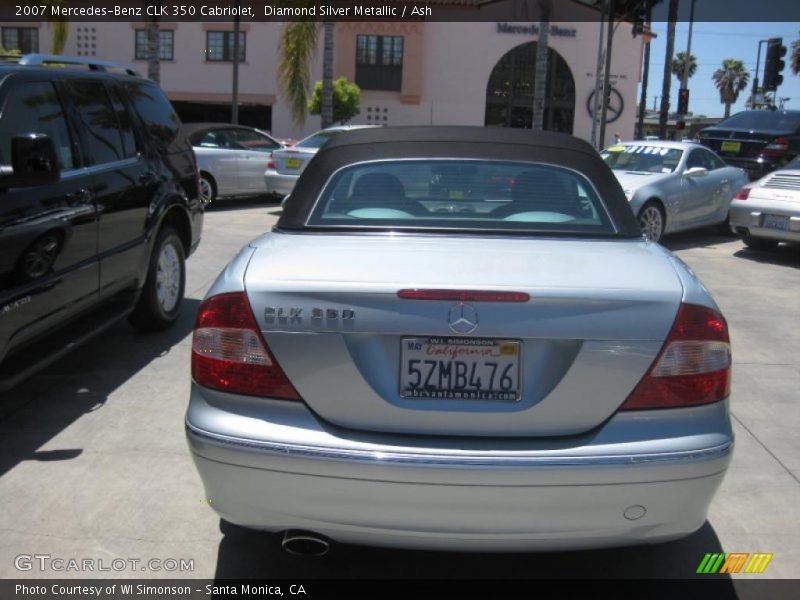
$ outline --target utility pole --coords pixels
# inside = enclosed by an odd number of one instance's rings
[[[754,77],[752,85],[752,93],[753,103],[754,105],[757,99],[756,97],[759,93],[759,74],[760,62],[761,48],[762,44],[767,43],[769,40],[759,40],[758,46],[755,77]]]
[[[240,0],[236,0],[235,5],[234,28],[233,34],[234,36],[233,48],[232,81],[231,119],[232,124],[239,124],[239,73],[240,51],[240,39],[241,23],[239,14],[240,8]]]
[[[649,75],[650,53],[650,45],[651,37],[645,41],[644,58],[644,70],[642,78],[642,84],[639,108],[638,121],[637,128],[639,139],[643,139],[643,129],[646,106],[647,91]],[[651,24],[652,14],[652,8],[648,1],[646,8],[645,22],[649,28]]]
[[[604,0],[604,5],[601,12],[600,23],[600,30],[598,39],[597,62],[595,76],[595,87],[592,110],[593,121],[592,125],[591,140],[592,145],[598,150],[603,147],[597,144],[597,133],[598,121],[600,114],[602,91],[603,45],[604,30],[605,24],[605,11],[607,10],[608,0]]]
[[[608,101],[610,94],[610,76],[611,58],[613,42],[615,0],[610,0],[608,5],[609,9],[608,20],[608,35],[606,41],[606,46],[605,65],[603,81],[603,91],[600,128],[599,148],[605,147],[605,133],[608,105]]]

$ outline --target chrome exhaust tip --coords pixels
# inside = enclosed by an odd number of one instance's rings
[[[311,557],[321,557],[328,553],[330,549],[330,542],[325,538],[312,532],[297,530],[289,530],[284,533],[281,545],[284,551],[291,555]]]

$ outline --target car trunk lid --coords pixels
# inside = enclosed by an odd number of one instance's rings
[[[783,136],[789,136],[792,132],[779,130],[773,131],[761,131],[757,132],[745,129],[726,129],[708,128],[700,132],[700,142],[718,153],[723,159],[734,158],[755,158],[764,153],[767,146],[774,140]]]
[[[682,286],[663,249],[656,245],[633,240],[497,239],[466,237],[362,235],[309,235],[274,233],[259,239],[244,280],[255,317],[272,352],[306,403],[320,418],[340,426],[362,430],[449,435],[494,436],[571,435],[596,427],[612,415],[643,376],[666,338],[681,302]],[[433,378],[433,390],[448,389],[447,396],[409,397],[409,363],[425,354],[469,352],[476,346],[511,355],[500,359],[500,368],[516,363],[507,374],[515,381],[504,397],[456,397],[454,380]],[[530,295],[527,302],[420,300],[398,298],[400,289],[440,289],[512,291]],[[466,320],[477,327],[468,333],[458,327],[467,305]]]

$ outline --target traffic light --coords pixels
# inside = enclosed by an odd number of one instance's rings
[[[634,16],[632,31],[632,35],[635,39],[639,35],[643,34],[647,11],[643,8],[640,8],[635,11]]]
[[[779,85],[784,81],[781,72],[785,66],[785,62],[781,59],[785,56],[787,49],[782,43],[782,38],[772,38],[768,40],[763,86],[764,91],[775,91]]]
[[[684,130],[686,126],[686,124],[684,120],[678,120],[676,123],[676,127],[675,125],[676,130]]]
[[[680,88],[678,96],[678,105],[677,112],[682,115],[688,114],[689,94],[689,88]]]

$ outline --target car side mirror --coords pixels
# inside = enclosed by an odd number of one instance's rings
[[[684,172],[684,177],[689,178],[700,177],[704,177],[708,175],[708,170],[703,167],[693,167]]]
[[[11,141],[11,168],[5,167],[0,172],[0,187],[27,187],[51,184],[58,182],[60,177],[59,173],[58,160],[54,144],[49,136],[38,133],[30,133],[13,137]]]

